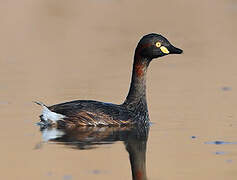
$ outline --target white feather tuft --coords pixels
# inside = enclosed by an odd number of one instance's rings
[[[66,117],[67,116],[57,113],[56,113],[52,111],[50,111],[46,105],[40,102],[34,101],[35,103],[39,105],[43,108],[42,111],[42,119],[46,121],[53,121],[51,122],[55,123],[59,120],[64,120],[62,119]]]

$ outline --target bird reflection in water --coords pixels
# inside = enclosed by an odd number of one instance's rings
[[[82,127],[78,127],[73,129],[59,129],[51,127],[45,128],[41,128],[42,136],[43,140],[47,142],[54,142],[66,145],[71,148],[75,148],[81,150],[85,150],[90,149],[97,148],[101,145],[106,144],[111,144],[117,141],[123,141],[126,149],[129,154],[130,161],[133,179],[134,180],[147,180],[146,171],[146,148],[149,131],[149,125],[143,123],[141,124],[138,123],[137,125],[129,127],[90,127],[86,126]]]

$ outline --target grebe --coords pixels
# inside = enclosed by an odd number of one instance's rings
[[[180,49],[173,46],[166,38],[158,34],[152,33],[142,37],[137,46],[135,50],[131,83],[129,91],[124,103],[118,105],[114,104],[90,100],[78,100],[54,105],[49,107],[39,102],[35,102],[43,107],[43,111],[41,117],[40,115],[41,120],[40,124],[48,126],[49,125],[64,127],[91,126],[124,126],[131,125],[138,122],[145,122],[149,121],[149,117],[147,105],[146,94],[146,77],[147,69],[152,59],[161,57],[170,54],[181,54],[183,51]]]

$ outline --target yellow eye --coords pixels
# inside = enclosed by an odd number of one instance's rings
[[[161,43],[160,42],[156,42],[155,46],[156,44],[156,47],[160,48],[158,47],[161,47]]]

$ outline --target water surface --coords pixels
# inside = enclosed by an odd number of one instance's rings
[[[171,180],[175,179],[190,180],[210,179],[221,180],[226,179],[233,180],[237,179],[237,156],[235,143],[226,144],[206,143],[207,142],[237,142],[236,128],[237,106],[236,60],[237,24],[236,19],[237,15],[236,2],[232,0],[207,0],[195,1],[181,0],[176,2],[152,0],[148,2],[144,0],[130,1],[117,0],[105,1],[94,0],[86,1],[64,1],[56,0],[46,1],[38,0],[6,1],[0,0],[0,19],[1,23],[0,34],[0,112],[1,118],[0,135],[2,142],[0,167],[1,171],[1,179],[68,180],[81,179],[132,179],[132,175],[129,154],[123,140],[100,141],[93,144],[56,142],[44,139],[35,123],[39,121],[40,108],[31,102],[37,100],[49,105],[76,99],[93,99],[106,102],[121,103],[126,96],[129,87],[134,49],[141,36],[151,32],[163,33],[174,45],[183,49],[185,54],[169,56],[152,62],[148,74],[147,90],[150,118],[152,122],[146,147],[146,175],[150,180],[162,179]]]

